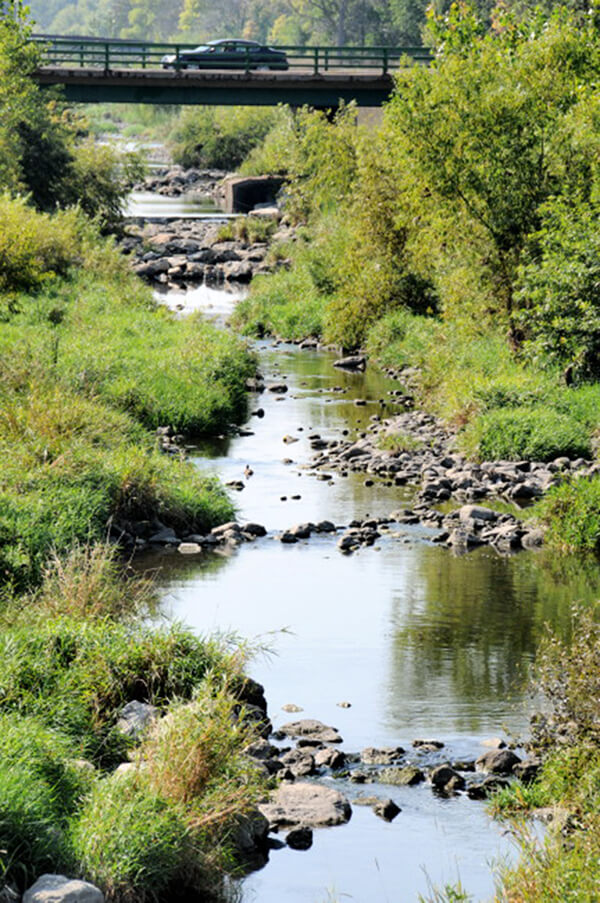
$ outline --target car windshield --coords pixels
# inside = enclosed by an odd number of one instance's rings
[[[187,51],[190,52],[197,53],[202,52],[206,52],[211,49],[209,46],[205,45],[201,45],[197,47],[192,51]]]

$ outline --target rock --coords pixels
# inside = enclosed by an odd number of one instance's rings
[[[400,807],[392,800],[388,798],[386,799],[378,800],[372,808],[376,815],[387,821],[392,821],[401,811]]]
[[[303,719],[298,721],[285,724],[280,729],[283,734],[292,738],[301,737],[306,737],[326,743],[342,743],[342,738],[335,728],[326,725],[315,719]]]
[[[514,775],[524,783],[530,783],[535,780],[541,767],[541,760],[536,758],[531,758],[522,761],[514,765],[512,770]]]
[[[406,766],[402,767],[390,767],[382,770],[376,775],[379,782],[396,786],[413,786],[425,780],[425,775],[422,770],[415,766]]]
[[[290,713],[295,713],[303,711],[302,707],[292,703],[287,703],[289,704],[285,704],[281,707],[283,711]]]
[[[283,383],[275,383],[277,384],[272,384],[267,387],[268,391],[275,394],[285,394],[288,390],[288,386]]]
[[[324,766],[336,770],[344,766],[346,759],[345,754],[340,750],[331,747],[327,747],[316,752],[314,756],[315,765],[319,767]]]
[[[44,874],[23,894],[23,903],[104,903],[104,895],[97,887],[90,883],[56,874]]]
[[[295,534],[290,531],[285,531],[279,535],[279,539],[281,543],[286,544],[293,544],[298,542],[298,538]]]
[[[310,827],[338,825],[347,822],[351,816],[351,808],[347,799],[339,791],[314,783],[299,782],[291,784],[282,784],[271,796],[271,801],[260,805],[259,809],[268,820],[272,829],[284,826],[306,826]]]
[[[351,703],[347,701],[343,701],[336,703],[336,705],[341,708],[349,708],[351,707]]]
[[[247,814],[237,816],[235,823],[228,837],[243,865],[248,869],[257,869],[262,867],[268,859],[268,843],[269,823],[267,818],[256,808]]]
[[[281,756],[280,760],[283,765],[290,770],[294,777],[300,777],[312,775],[315,771],[315,761],[312,754],[301,749],[293,749]]]
[[[177,548],[177,550],[180,554],[189,555],[193,555],[201,553],[203,547],[199,544],[194,542],[181,542]]]
[[[430,751],[439,750],[444,748],[444,743],[440,741],[431,739],[416,739],[412,741],[412,746],[416,748],[421,749],[425,751]]]
[[[212,529],[211,534],[217,537],[229,532],[233,531],[238,533],[242,532],[240,526],[237,522],[227,522]]]
[[[298,437],[295,437],[288,434],[287,434],[283,437],[282,441],[287,444],[291,444],[299,441]]]
[[[173,529],[165,527],[150,536],[148,541],[151,543],[168,545],[171,544],[179,544],[180,540]]]
[[[380,765],[389,765],[401,759],[405,751],[402,747],[389,748],[376,748],[370,747],[362,750],[360,754],[360,761],[365,764]]]
[[[491,750],[478,757],[476,761],[476,770],[490,772],[497,774],[511,774],[515,765],[522,761],[513,751],[506,749]]]
[[[159,718],[160,712],[156,707],[146,703],[134,700],[126,704],[119,713],[119,718],[117,722],[117,728],[128,737],[136,740],[140,738],[143,733],[153,722]]]
[[[264,537],[267,533],[266,528],[262,525],[250,522],[242,526],[242,532],[250,535],[256,537]]]
[[[528,531],[521,538],[521,543],[524,549],[535,549],[539,548],[543,545],[545,532],[542,528],[536,528]]]
[[[290,831],[286,837],[286,842],[289,847],[296,850],[307,850],[312,846],[313,840],[313,832],[311,828],[305,825],[303,825]]]
[[[481,741],[481,745],[488,748],[497,750],[506,748],[506,743],[503,739],[496,737],[487,738]]]
[[[473,520],[489,521],[492,522],[497,520],[499,516],[497,512],[489,508],[473,505],[464,505],[459,510],[459,519],[464,522],[469,522]]]
[[[364,370],[366,366],[366,355],[351,355],[339,359],[334,362],[333,366],[339,368],[353,370]]]
[[[446,792],[463,789],[465,788],[465,779],[446,762],[433,769],[430,774],[430,780],[435,789]]]
[[[250,757],[262,761],[274,758],[280,753],[279,749],[271,744],[265,739],[259,739],[250,744],[244,749],[244,753]]]

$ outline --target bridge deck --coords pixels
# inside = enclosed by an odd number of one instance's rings
[[[67,100],[74,102],[124,102],[164,104],[273,105],[279,103],[327,107],[339,105],[340,100],[348,102],[354,99],[359,106],[378,107],[388,99],[393,87],[393,76],[379,72],[339,70],[331,74],[309,74],[305,71],[265,72],[245,72],[193,70],[131,69],[70,68],[57,66],[42,66],[35,75],[36,81],[42,86],[63,85]]]

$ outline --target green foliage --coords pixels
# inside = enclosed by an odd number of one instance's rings
[[[597,552],[600,548],[600,478],[596,476],[588,479],[575,479],[552,489],[538,505],[537,512],[542,522],[548,525],[547,541],[559,549]]]
[[[235,170],[252,150],[260,144],[282,114],[279,109],[256,107],[191,107],[182,113],[170,136],[170,143],[174,161],[186,167],[209,167],[227,170]]]
[[[421,448],[423,444],[422,441],[411,435],[402,432],[390,433],[378,436],[377,447],[383,450],[388,451],[393,455],[397,455],[406,452],[411,452]]]
[[[94,780],[93,770],[81,767],[72,761],[72,740],[59,732],[49,729],[36,719],[12,714],[1,714],[0,719],[0,828],[2,839],[3,878],[24,890],[43,872],[69,867],[71,863],[67,833],[68,816],[88,791]]]
[[[528,349],[530,353],[556,361],[563,366],[567,365],[573,376],[592,377],[597,378],[600,373],[600,246],[597,211],[593,208],[569,204],[560,199],[545,206],[543,228],[535,237],[535,251],[521,272],[519,293],[523,310],[521,327],[529,338]]]
[[[158,793],[152,793],[135,775],[115,775],[98,782],[80,817],[74,821],[72,832],[73,851],[79,870],[111,899],[134,899],[140,901],[164,899],[170,892],[180,894],[185,888],[192,870],[194,850],[182,812]]]
[[[227,668],[226,658],[219,644],[201,640],[179,626],[156,630],[136,624],[127,625],[106,620],[87,621],[77,617],[41,617],[35,621],[5,630],[0,641],[0,710],[36,717],[51,728],[70,735],[73,752],[104,766],[113,766],[124,759],[131,741],[116,728],[117,714],[124,704],[135,699],[163,707],[173,698],[189,698],[210,668]]]
[[[237,239],[251,244],[268,242],[275,231],[277,226],[276,221],[258,216],[241,216],[234,220],[227,223],[220,227],[218,234],[219,241],[224,241]]]
[[[80,262],[82,251],[82,235],[83,219],[74,211],[60,212],[52,218],[46,214],[38,214],[29,206],[24,198],[11,199],[6,193],[0,196],[0,292],[34,291],[56,275],[65,275],[72,266]]]
[[[279,120],[261,147],[247,158],[241,170],[246,174],[271,172],[286,174],[286,208],[296,220],[305,220],[315,213],[332,212],[344,199],[352,184],[356,170],[356,109],[354,104],[339,107],[331,123],[324,112],[305,107],[294,111],[282,107]]]
[[[466,442],[471,445],[476,444],[479,456],[484,460],[493,460],[506,458],[516,460],[522,459],[549,461],[560,456],[574,458],[591,456],[591,445],[589,430],[574,417],[554,411],[545,407],[499,408],[481,415],[467,433]]]

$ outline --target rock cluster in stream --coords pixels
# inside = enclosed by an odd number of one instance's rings
[[[494,747],[475,759],[467,761],[448,761],[443,742],[429,739],[414,739],[410,752],[401,747],[368,748],[356,753],[346,753],[340,747],[342,738],[337,729],[313,719],[304,719],[284,725],[269,738],[256,741],[246,748],[246,754],[277,783],[268,801],[258,807],[267,819],[271,830],[302,827],[305,831],[319,826],[342,824],[350,819],[353,805],[370,805],[376,815],[391,822],[402,810],[392,799],[381,795],[379,788],[429,786],[437,793],[446,796],[462,792],[474,800],[484,799],[493,791],[504,786],[515,776],[527,782],[535,778],[540,764],[538,759],[522,759],[501,741],[493,741]],[[355,786],[376,785],[374,795],[357,791],[352,801],[331,786],[331,780],[343,780]],[[276,745],[295,739],[295,746]],[[319,783],[318,778],[326,778],[327,785]],[[313,840],[305,833],[304,841]]]
[[[243,240],[220,240],[219,235],[222,225],[193,219],[182,219],[157,223],[145,222],[142,226],[131,222],[126,228],[126,234],[121,243],[121,250],[131,256],[132,269],[142,278],[152,284],[178,287],[184,284],[198,284],[204,282],[217,285],[230,282],[239,284],[250,282],[254,275],[290,265],[286,259],[267,261],[268,246],[266,242],[249,243]],[[294,230],[281,223],[271,240],[276,242],[294,239]]]
[[[190,197],[198,196],[219,199],[222,195],[221,183],[227,173],[220,170],[190,168],[186,169],[179,165],[156,168],[139,183],[134,186],[135,191],[153,192],[162,196],[179,197],[185,194]]]

